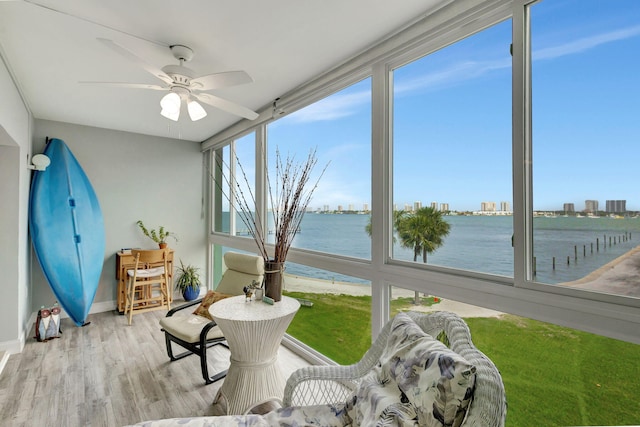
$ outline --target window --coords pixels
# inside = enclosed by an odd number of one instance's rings
[[[301,278],[368,284],[374,309],[370,319],[375,336],[395,303],[384,290],[388,283],[424,294],[481,305],[638,343],[638,282],[634,277],[617,288],[601,289],[588,284],[592,275],[630,260],[640,234],[640,202],[634,200],[635,170],[640,68],[634,56],[640,42],[640,3],[628,0],[610,2],[566,0],[496,2],[467,10],[463,0],[442,7],[456,9],[454,20],[437,13],[351,61],[318,77],[304,88],[317,88],[316,92],[287,94],[290,102],[305,102],[306,96],[317,98],[334,90],[338,82],[355,81],[359,76],[372,75],[300,110],[264,123],[240,123],[230,130],[240,135],[257,128],[247,139],[266,152],[266,164],[253,165],[251,153],[243,155],[242,166],[272,173],[276,150],[303,160],[313,148],[318,150],[318,169],[331,162],[318,186],[287,260],[287,274]],[[228,224],[226,233],[212,233],[211,243],[252,252],[255,246]],[[369,235],[371,194],[375,195],[374,213],[394,210],[388,224],[376,223],[373,249]],[[435,220],[439,227],[440,242],[410,234],[422,223]],[[217,150],[226,157],[239,148],[230,146]],[[241,141],[210,140],[210,146]],[[373,152],[373,160],[383,170],[371,170]],[[255,188],[264,188],[260,175]],[[225,228],[214,219],[217,231]],[[382,232],[394,228],[393,237]]]
[[[357,362],[371,345],[371,288],[370,283],[356,278],[298,264],[287,262],[284,283],[284,295],[299,298],[302,304],[288,329],[287,333],[339,364],[349,364]]]
[[[243,222],[252,218],[249,216],[245,218],[240,213],[243,209],[234,196],[234,192],[240,195],[239,200],[247,203],[244,210],[248,212],[255,212],[255,132],[253,132],[216,151],[216,155],[213,161],[213,169],[215,174],[214,193],[215,218],[214,223],[214,231],[233,234],[239,236],[250,237],[247,225]],[[231,215],[232,210],[236,215]]]
[[[396,229],[392,258],[434,265],[513,277],[511,154],[511,59],[509,53],[511,38],[511,21],[506,21],[394,70],[393,75],[393,206]]]
[[[640,154],[638,142],[640,135],[640,63],[632,52],[640,51],[640,3],[630,0],[622,0],[610,2],[570,0],[538,3],[530,7],[532,72],[533,236],[533,279],[541,283],[555,284],[593,291],[631,296],[640,284],[633,261],[640,237],[640,200],[638,192],[637,160]]]
[[[283,163],[287,158],[295,158],[296,162],[304,162],[311,150],[316,150],[318,160],[313,176],[318,177],[326,165],[325,171],[319,182],[292,247],[367,259],[371,258],[370,241],[365,229],[368,221],[371,190],[371,79],[367,78],[292,114],[275,121],[268,126],[268,168],[270,177],[276,177],[275,164],[278,150]],[[311,185],[316,181],[312,178]]]

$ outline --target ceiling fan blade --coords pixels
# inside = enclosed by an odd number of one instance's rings
[[[144,69],[151,74],[169,84],[172,84],[172,79],[164,72],[160,69],[142,59],[132,52],[125,48],[117,44],[111,40],[102,38],[98,38],[96,39],[122,56],[142,67]]]
[[[228,72],[224,72],[211,74],[199,77],[191,80],[191,84],[199,84],[198,90],[210,90],[244,84],[253,82],[253,79],[244,71],[230,71]]]
[[[252,120],[256,119],[259,115],[255,112],[245,107],[219,97],[209,94],[204,93],[196,94],[196,98],[202,102],[227,112]]]
[[[116,87],[136,89],[166,90],[170,88],[157,85],[145,84],[128,83],[114,82],[88,81],[81,81],[78,83],[85,84],[89,84],[110,87]]]

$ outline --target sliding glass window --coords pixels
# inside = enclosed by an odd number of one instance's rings
[[[393,259],[504,276],[513,277],[512,221],[511,116],[511,21],[507,20],[394,70],[393,75],[393,194],[394,229]]]
[[[309,188],[318,183],[294,241],[292,247],[365,259],[371,259],[370,240],[366,228],[370,214],[371,180],[371,79],[367,78],[268,125],[267,134],[269,181],[274,185],[278,154],[282,163],[292,158],[296,163],[304,163],[311,151],[315,150],[318,161],[312,173]],[[267,204],[270,208],[270,200],[267,194]],[[271,217],[269,228],[273,227]]]
[[[249,228],[245,221],[252,221],[253,217],[251,213],[255,212],[255,131],[215,151],[215,155],[212,162],[211,170],[214,199],[214,231],[245,237],[250,236],[248,232]],[[244,210],[248,215],[239,214]]]
[[[637,190],[639,180],[637,170],[640,153],[640,61],[637,54],[640,50],[640,2],[632,0],[601,1],[597,0],[540,1],[529,8],[532,67],[532,122],[533,252],[534,280],[543,283],[640,298],[640,280],[638,276],[638,247],[640,240],[640,196]]]

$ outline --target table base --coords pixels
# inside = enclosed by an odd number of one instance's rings
[[[247,366],[246,363],[236,362],[232,360],[227,374],[215,400],[218,404],[220,398],[224,398],[227,415],[246,414],[254,407],[270,401],[276,401],[282,404],[283,393],[285,382],[275,358],[266,364],[262,363],[257,366]],[[243,387],[237,387],[240,383]]]

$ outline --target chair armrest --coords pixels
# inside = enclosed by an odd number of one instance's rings
[[[375,340],[359,362],[351,365],[309,366],[296,370],[288,379],[285,388],[283,402],[283,406],[297,406],[344,403],[355,389],[361,380],[378,362],[386,345],[392,322],[387,322]]]
[[[351,394],[357,387],[363,377],[377,364],[386,344],[391,322],[388,322],[372,345],[359,362],[349,365],[308,366],[294,371],[287,381],[284,393],[283,406],[300,406],[344,403]]]
[[[370,369],[359,364],[344,366],[310,366],[298,369],[287,380],[284,393],[283,406],[286,407],[344,403],[357,387],[361,379]]]
[[[202,346],[203,349],[207,342],[207,336],[210,330],[218,325],[217,324],[214,319],[212,320],[203,327],[200,333],[200,343],[203,347]],[[215,339],[218,340],[224,340],[224,338],[220,338],[222,339]]]
[[[167,312],[166,317],[170,317],[174,315],[175,313],[179,311],[193,306],[201,303],[203,299],[204,298],[200,298],[187,303],[172,309]]]

